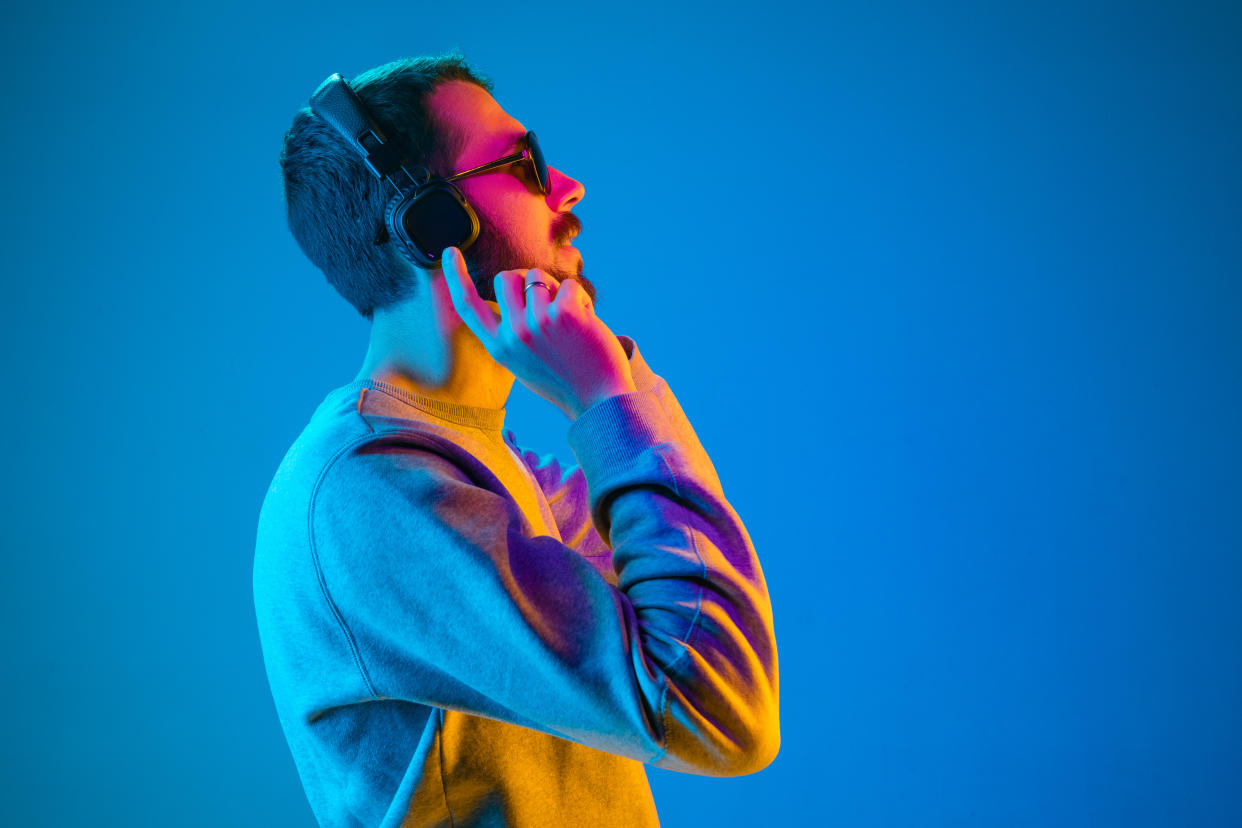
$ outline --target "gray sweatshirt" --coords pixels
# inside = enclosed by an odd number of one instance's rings
[[[667,383],[648,369],[632,339],[621,336],[638,390],[601,401],[572,422],[566,439],[579,464],[564,470],[554,458],[523,450],[503,427],[504,409],[473,408],[410,394],[380,382],[362,380],[330,392],[284,457],[268,490],[259,516],[253,584],[259,635],[276,710],[314,814],[322,826],[654,826],[659,824],[643,765],[711,776],[743,775],[767,767],[779,750],[777,655],[770,602],[760,564],[745,527],[724,495],[715,470]]]

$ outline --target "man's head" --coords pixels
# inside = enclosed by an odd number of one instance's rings
[[[332,286],[369,320],[376,308],[388,307],[410,297],[416,287],[415,270],[383,230],[383,210],[394,193],[387,182],[376,180],[353,149],[326,123],[305,108],[297,113],[286,136],[281,161],[290,229],[305,253],[325,274]],[[502,110],[491,95],[492,81],[470,69],[461,55],[395,61],[358,75],[349,83],[409,166],[425,166],[433,175],[446,176],[511,154],[527,129]],[[582,227],[569,210],[585,194],[581,185],[549,165],[549,192],[545,197],[536,184],[528,162],[517,162],[455,183],[479,215],[480,237],[464,254],[480,297],[495,302],[493,278],[499,270],[538,267],[560,280],[574,278],[595,299],[594,287],[582,274],[582,256],[566,244]]]

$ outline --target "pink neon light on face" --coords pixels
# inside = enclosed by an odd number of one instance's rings
[[[540,268],[558,280],[575,279],[598,307],[595,286],[583,274],[584,263],[580,252],[569,243],[581,230],[581,221],[570,211],[585,195],[584,185],[548,164],[549,192],[546,196],[539,189],[530,161],[522,160],[455,182],[479,215],[480,233],[477,241],[463,253],[480,298],[495,303],[494,276],[504,269]],[[454,171],[470,169],[520,151],[527,128],[503,110],[487,90],[466,81],[447,81],[436,88],[427,100],[438,122],[462,136],[463,148],[452,166]]]

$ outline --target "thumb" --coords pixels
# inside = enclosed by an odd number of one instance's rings
[[[442,270],[454,308],[458,315],[467,326],[486,345],[490,339],[494,338],[499,324],[491,309],[479,295],[470,276],[460,251],[454,247],[447,247],[441,256]]]

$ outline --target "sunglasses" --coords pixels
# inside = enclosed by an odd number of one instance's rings
[[[546,196],[551,192],[547,164],[534,132],[528,131],[521,139],[526,148],[521,151],[447,177],[442,181],[451,182],[490,171],[509,164],[525,161],[529,161],[533,170],[539,190]],[[387,228],[381,224],[374,238],[374,245],[385,244],[390,238]],[[420,212],[424,221],[431,218],[429,211],[434,212],[431,201]]]
[[[445,181],[451,182],[486,172],[508,164],[526,160],[530,161],[535,174],[540,191],[546,196],[550,191],[547,163],[533,131],[528,131],[522,139],[526,147],[522,151],[447,177]]]

